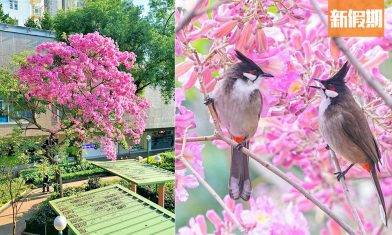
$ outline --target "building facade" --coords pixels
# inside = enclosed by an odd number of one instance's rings
[[[119,158],[130,157],[144,156],[166,151],[173,149],[174,143],[174,122],[175,106],[173,101],[166,104],[161,97],[159,90],[147,87],[144,91],[144,96],[150,103],[150,108],[147,114],[148,116],[146,129],[139,144],[134,145],[131,143],[132,147],[128,149],[123,148],[121,145],[117,145],[117,154]],[[86,143],[83,147],[83,156],[88,159],[105,157],[103,151],[92,143]]]
[[[42,17],[45,11],[51,15],[55,15],[59,10],[65,10],[83,6],[83,0],[0,0],[3,7],[4,12],[8,14],[13,18],[17,20],[19,26],[23,26],[28,18],[38,19]]]

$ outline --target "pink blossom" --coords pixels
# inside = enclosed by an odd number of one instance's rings
[[[27,58],[28,63],[17,72],[21,88],[27,90],[26,99],[32,99],[49,103],[50,107],[59,106],[67,110],[61,121],[63,126],[74,131],[80,139],[95,139],[99,141],[108,158],[113,160],[117,158],[114,146],[114,141],[122,141],[126,136],[138,142],[145,128],[146,111],[149,105],[145,99],[135,94],[136,86],[130,73],[119,70],[119,65],[124,65],[127,70],[131,69],[137,56],[131,52],[121,52],[111,38],[105,37],[96,32],[84,35],[80,34],[69,35],[68,44],[61,42],[46,42],[37,46],[35,53]]]
[[[200,215],[199,215],[195,218],[191,218],[189,222],[189,226],[188,227],[184,227],[179,229],[178,232],[179,235],[207,235],[207,227],[206,222],[204,216]]]
[[[234,1],[223,4],[216,9],[192,22],[177,34],[177,40],[181,49],[181,59],[186,62],[178,64],[179,75],[177,80],[184,92],[191,88],[201,89],[195,72],[203,74],[202,82],[208,93],[213,90],[217,79],[222,79],[226,67],[238,62],[234,55],[234,49],[239,49],[250,57],[264,70],[274,75],[274,78],[264,80],[260,87],[263,95],[263,102],[268,109],[263,113],[259,128],[251,142],[251,151],[264,157],[283,170],[320,200],[331,208],[347,208],[341,187],[333,174],[334,170],[325,143],[318,130],[318,115],[319,97],[315,89],[311,89],[308,85],[314,85],[316,79],[327,79],[339,69],[346,59],[329,37],[326,29],[318,18],[309,1]],[[355,70],[351,68],[346,78],[347,85],[363,108],[379,145],[382,157],[381,174],[389,174],[392,170],[392,134],[390,109],[378,98],[377,94],[362,81]],[[387,60],[392,49],[392,28],[391,7],[385,11],[385,36],[377,38],[344,38],[343,40],[358,59],[383,86],[387,92],[392,93],[392,82],[380,72],[380,66]],[[291,218],[301,218],[300,214],[314,211],[315,206],[301,194],[292,189],[282,193],[285,205],[297,205],[290,208],[273,207],[275,211],[289,214],[293,217],[283,218],[277,216],[288,226],[278,223],[266,224],[264,220],[255,220],[257,213],[265,209],[254,206],[240,218],[247,220],[259,234],[273,227],[278,234],[308,234],[300,228],[305,226],[304,220],[300,219],[302,226],[298,228]],[[210,42],[209,52],[220,52],[212,55],[209,61],[199,67],[193,53],[188,53],[195,49],[190,42],[201,38]],[[192,110],[179,106],[177,114],[179,131],[178,136],[182,136],[184,128],[192,124],[195,118]],[[219,230],[226,221],[210,210],[209,215],[213,222],[216,231],[232,231],[232,228],[225,230]],[[392,194],[391,179],[381,179],[381,186],[386,197]],[[370,215],[364,215],[363,220],[368,230],[374,232],[374,218]],[[350,170],[349,177],[369,176],[362,169],[355,167]],[[327,1],[317,1],[323,12],[327,14]],[[326,231],[337,231],[332,223],[324,220],[327,224]],[[213,141],[216,147],[226,149],[228,146],[220,141]],[[271,204],[267,201],[262,199],[259,204],[266,207]],[[342,217],[350,217],[351,213],[347,210],[343,210]],[[338,156],[344,168],[348,163]],[[267,12],[272,8],[277,9],[279,13]],[[207,56],[199,54],[201,61]],[[275,218],[270,213],[267,218]],[[372,205],[368,200],[365,206]],[[192,130],[192,135],[198,135]]]
[[[194,116],[193,112],[186,108],[182,103],[184,99],[184,90],[180,89],[176,89],[175,95],[177,99],[176,100],[176,107],[177,111],[175,115],[175,122],[176,126],[175,133],[176,138],[184,136],[186,128],[188,129],[187,137],[196,135],[188,128],[195,128],[195,123]],[[189,195],[185,188],[194,188],[199,185],[197,180],[195,176],[187,173],[185,165],[178,159],[175,160],[176,178],[176,200],[180,202],[186,201]],[[185,148],[182,152],[182,143],[175,143],[175,150],[176,156],[180,156],[183,152],[183,158],[187,160],[198,173],[202,177],[204,177],[204,171],[202,159],[201,152],[204,146],[197,142],[191,142],[186,144]]]

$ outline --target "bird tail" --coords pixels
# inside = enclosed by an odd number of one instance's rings
[[[379,204],[380,215],[385,226],[387,226],[387,216],[385,203],[383,194],[381,188],[378,178],[375,164],[372,164],[370,171],[370,172],[372,176],[373,182],[376,189],[378,198]]]
[[[231,163],[229,183],[229,194],[231,198],[236,200],[240,197],[245,201],[249,200],[251,193],[251,185],[249,173],[249,157],[244,154],[239,150],[232,146],[231,151]],[[244,148],[249,148],[249,141],[243,143]]]

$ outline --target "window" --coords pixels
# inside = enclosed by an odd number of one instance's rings
[[[42,10],[41,12],[41,7],[37,6],[34,6],[33,9],[33,15],[36,16],[41,16]]]
[[[14,122],[9,116],[4,114],[1,112],[0,113],[0,124],[3,123],[12,123]],[[22,117],[27,119],[31,119],[32,117],[32,112],[28,110],[24,110],[26,111],[19,111],[17,114]],[[0,111],[1,111],[9,112],[11,108],[10,107],[10,106],[6,104],[3,100],[0,100]]]
[[[11,9],[18,10],[18,0],[9,0],[10,8]]]
[[[9,121],[9,117],[7,115],[3,115],[3,114],[4,113],[0,112],[0,123],[8,123]],[[4,103],[4,101],[0,100],[0,109],[1,109],[0,111],[2,111],[8,109]]]

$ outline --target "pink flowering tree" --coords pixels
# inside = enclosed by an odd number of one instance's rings
[[[137,56],[131,52],[121,52],[111,38],[101,36],[99,33],[90,33],[85,35],[79,34],[69,35],[67,43],[59,42],[47,42],[37,46],[35,53],[27,57],[26,61],[22,63],[15,76],[15,82],[8,85],[12,88],[6,100],[15,110],[31,112],[29,115],[18,115],[27,112],[13,112],[12,119],[16,121],[26,130],[38,130],[49,135],[46,143],[48,151],[46,155],[50,163],[56,163],[55,155],[58,155],[58,147],[66,143],[70,139],[75,139],[79,142],[88,141],[95,141],[100,143],[108,158],[112,160],[116,160],[115,142],[126,143],[126,138],[130,138],[134,143],[138,143],[145,128],[146,111],[149,105],[145,99],[135,94],[136,88],[130,72]],[[38,116],[48,112],[52,114],[55,125],[46,126],[40,123]]]
[[[268,107],[260,121],[258,130],[250,145],[250,151],[244,152],[259,163],[256,168],[266,167],[294,187],[288,190],[270,186],[267,191],[279,192],[279,200],[262,198],[266,190],[255,190],[249,209],[243,209],[241,203],[235,205],[226,198],[224,203],[210,190],[211,194],[224,209],[221,216],[208,212],[206,216],[214,226],[216,234],[227,234],[221,231],[233,232],[237,229],[244,229],[253,234],[275,234],[271,232],[265,233],[259,231],[282,231],[277,234],[309,234],[309,229],[322,228],[322,234],[342,234],[346,231],[373,234],[381,231],[378,213],[376,197],[364,196],[363,188],[368,187],[369,175],[359,168],[353,168],[347,176],[347,183],[339,183],[334,176],[334,159],[328,151],[318,129],[318,111],[319,97],[314,90],[308,88],[315,78],[326,79],[336,72],[347,59],[332,39],[328,37],[326,28],[319,16],[327,17],[327,1],[315,1],[322,12],[317,11],[310,1],[245,1],[225,2],[215,5],[206,0],[196,1],[196,8],[190,8],[180,2],[176,12],[177,28],[175,51],[177,57],[176,76],[179,86],[176,91],[177,104],[176,123],[176,150],[178,157],[176,161],[176,193],[177,203],[185,203],[191,195],[189,189],[198,187],[200,183],[208,187],[204,174],[209,169],[202,164],[203,141],[211,141],[223,151],[234,145],[220,129],[212,109],[208,107],[215,132],[208,136],[201,136],[194,127],[197,117],[185,97],[196,90],[205,97],[212,90],[228,66],[237,62],[234,50],[240,50],[255,61],[265,71],[274,75],[274,79],[265,80],[260,87]],[[392,121],[391,110],[380,96],[361,77],[353,65],[346,78],[347,84],[352,90],[356,99],[363,109],[380,146],[383,166],[380,172],[382,188],[387,204],[387,208],[391,208],[392,168],[391,146],[392,142],[391,125]],[[371,76],[389,95],[392,91],[392,82],[384,76],[379,67],[387,60],[392,49],[392,7],[385,10],[385,36],[378,38],[344,38],[343,42]],[[207,234],[206,221],[202,214],[189,220],[189,226],[179,229],[180,234]],[[275,214],[293,214],[303,226],[292,227],[288,217],[281,220],[283,224],[273,225]],[[319,213],[316,206],[322,209],[329,216],[314,217]],[[264,211],[267,220],[258,219],[258,210]],[[268,205],[275,200],[279,204],[287,204],[284,208]],[[338,156],[341,165],[344,169],[348,163]],[[313,226],[303,216],[322,225]],[[376,208],[370,211],[359,208]],[[328,210],[339,211],[338,215]],[[353,220],[348,226],[345,221]],[[346,194],[347,184],[350,191]]]

